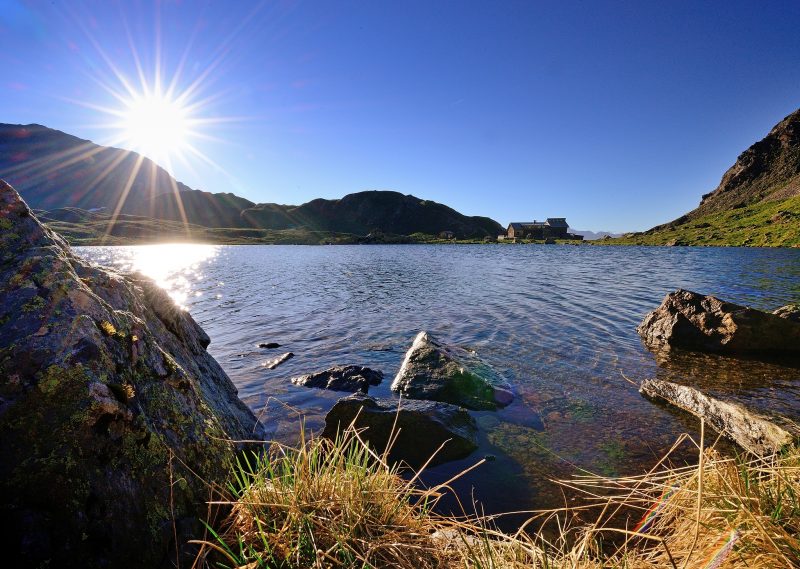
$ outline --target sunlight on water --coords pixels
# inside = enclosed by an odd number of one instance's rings
[[[669,408],[651,404],[629,381],[657,378],[694,385],[765,414],[778,413],[800,422],[800,366],[694,354],[670,354],[662,359],[645,349],[635,329],[647,312],[658,306],[667,292],[683,287],[769,311],[800,299],[800,250],[784,249],[401,245],[332,247],[160,245],[156,246],[75,248],[79,255],[120,270],[139,270],[153,278],[186,308],[212,339],[209,351],[232,379],[245,403],[263,419],[272,439],[295,442],[301,419],[308,428],[318,430],[341,393],[295,386],[290,378],[339,365],[360,364],[385,372],[385,381],[369,390],[375,397],[394,397],[389,387],[415,334],[424,329],[446,342],[472,349],[510,381],[516,396],[513,404],[501,410],[474,414],[480,428],[480,448],[469,458],[427,470],[425,484],[441,484],[483,455],[495,457],[453,484],[461,496],[473,495],[489,513],[564,506],[562,489],[549,480],[574,476],[576,467],[606,475],[637,474],[651,467],[684,431],[697,437],[698,423]],[[696,449],[687,444],[670,457],[677,462],[696,457]],[[295,356],[274,369],[262,365],[288,351]],[[259,346],[269,341],[281,345],[277,350]]]
[[[197,291],[197,283],[204,279],[202,268],[206,262],[214,258],[219,253],[219,246],[199,244],[160,244],[132,247],[98,247],[99,255],[92,259],[98,263],[112,265],[120,271],[137,271],[151,278],[169,294],[182,308],[186,309],[189,296],[201,296],[201,292]]]

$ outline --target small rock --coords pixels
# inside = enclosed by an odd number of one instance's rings
[[[800,323],[800,305],[796,304],[791,304],[784,306],[777,309],[772,313],[775,315],[788,320]]]
[[[637,329],[646,344],[650,347],[674,346],[701,351],[728,353],[751,353],[800,354],[800,322],[793,321],[791,317],[784,317],[723,301],[711,296],[705,296],[689,291],[679,290],[667,295],[659,307],[648,314]]]
[[[312,388],[318,388],[339,391],[367,393],[369,385],[380,385],[384,375],[381,371],[371,369],[363,366],[349,365],[345,366],[336,366],[324,371],[292,378],[292,384]]]
[[[778,452],[787,445],[791,444],[795,438],[793,434],[768,419],[750,411],[738,404],[724,401],[711,397],[691,387],[660,380],[646,380],[641,384],[640,393],[648,398],[667,402],[705,420],[712,428],[755,455],[764,456]]]
[[[278,357],[263,364],[266,368],[271,370],[274,369],[283,363],[284,363],[295,356],[292,352],[288,352]]]
[[[436,453],[430,464],[434,465],[466,457],[477,448],[477,427],[473,418],[464,409],[446,403],[426,401],[378,399],[359,393],[350,396],[340,399],[326,416],[323,436],[333,439],[354,422],[357,429],[364,429],[360,436],[378,452],[383,452],[393,434],[397,437],[389,454],[389,459],[394,462],[404,462],[417,469]]]
[[[509,405],[513,399],[513,395],[504,378],[477,357],[475,353],[456,346],[445,346],[423,331],[418,334],[407,353],[400,369],[391,386],[392,391],[401,393],[406,397],[446,402],[477,410],[492,410]]]
[[[262,343],[258,344],[259,349],[260,348],[269,349],[275,349],[280,347],[280,344],[272,342],[268,342],[270,343]]]

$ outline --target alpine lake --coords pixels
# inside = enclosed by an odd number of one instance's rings
[[[674,350],[653,354],[642,345],[635,328],[669,291],[682,288],[769,311],[800,299],[800,249],[503,245],[238,246],[171,244],[123,247],[76,247],[76,253],[97,263],[125,271],[137,270],[155,279],[195,318],[213,340],[208,348],[238,387],[240,397],[258,414],[274,440],[291,443],[299,439],[301,428],[320,430],[327,411],[344,393],[293,386],[289,378],[339,365],[358,364],[384,371],[384,383],[369,390],[374,397],[395,397],[388,387],[415,335],[423,329],[444,342],[470,348],[509,380],[516,396],[512,405],[495,412],[473,412],[480,429],[480,448],[468,458],[426,470],[421,482],[435,486],[484,458],[488,459],[451,485],[469,511],[476,500],[484,513],[517,512],[560,507],[582,499],[553,480],[591,473],[609,476],[639,474],[652,467],[684,432],[698,439],[699,420],[642,398],[637,389],[642,379],[657,378],[693,385],[713,395],[740,402],[765,415],[779,414],[800,422],[800,362],[726,357]],[[685,442],[671,456],[673,462],[697,460],[697,448]],[[263,364],[288,351],[295,356],[273,370]],[[528,516],[522,513],[498,519],[501,526],[513,525]],[[440,502],[443,509],[457,508],[453,497]],[[259,343],[280,343],[278,349],[260,349]]]

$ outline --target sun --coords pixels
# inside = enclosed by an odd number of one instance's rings
[[[127,147],[150,158],[158,163],[170,163],[172,158],[185,152],[190,144],[189,139],[191,135],[191,120],[189,108],[177,99],[158,92],[145,92],[126,99],[120,113],[120,136]]]

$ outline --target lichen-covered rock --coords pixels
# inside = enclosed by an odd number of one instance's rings
[[[354,365],[335,366],[326,370],[293,378],[291,380],[295,385],[339,391],[367,393],[370,385],[376,386],[380,384],[383,378],[383,373],[378,370],[374,370],[367,367]]]
[[[785,319],[800,323],[800,305],[796,304],[790,304],[779,308],[774,311],[773,314]]]
[[[394,462],[403,462],[417,469],[432,457],[431,465],[464,458],[476,449],[477,427],[473,418],[464,409],[445,403],[425,401],[378,399],[359,393],[338,400],[326,417],[323,436],[333,439],[352,424],[358,429],[364,429],[359,436],[380,453],[384,452],[393,433],[397,434],[389,454],[389,459]]]
[[[392,390],[410,398],[446,402],[476,410],[491,410],[509,405],[514,398],[507,381],[472,352],[456,346],[446,346],[430,336],[427,332],[422,331],[415,338],[391,386]]]
[[[708,425],[746,450],[756,455],[763,456],[774,454],[793,442],[796,436],[773,421],[752,412],[738,404],[717,399],[691,387],[661,380],[646,380],[641,385],[639,392],[650,399],[664,401],[705,420]]]
[[[702,351],[732,353],[800,354],[800,323],[788,318],[723,301],[711,296],[705,296],[689,291],[679,290],[667,295],[659,307],[647,315],[637,330],[647,345],[652,348],[672,346]]]
[[[13,188],[0,180],[0,514],[5,528],[0,536],[7,566],[155,567],[175,563],[178,548],[206,516],[211,484],[223,482],[236,449],[230,441],[261,437],[261,427],[249,409],[238,399],[235,387],[206,349],[210,339],[188,314],[176,306],[164,291],[142,276],[125,276],[88,263],[73,255],[63,240],[40,224]]]

